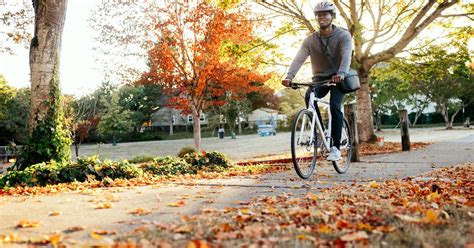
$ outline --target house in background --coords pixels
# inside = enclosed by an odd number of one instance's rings
[[[151,129],[153,130],[162,129],[168,130],[170,125],[177,126],[189,126],[193,124],[193,119],[192,115],[186,115],[182,114],[180,110],[164,107],[152,114]],[[205,113],[201,113],[200,120],[202,125],[207,125],[208,123],[207,117]]]
[[[277,125],[281,125],[286,126],[287,124],[287,115],[283,114],[280,114],[278,110],[276,110],[268,108],[260,108],[255,110],[251,113],[247,115],[247,120],[249,124],[250,128],[261,123],[265,124],[270,124],[270,122],[276,120],[277,124]]]

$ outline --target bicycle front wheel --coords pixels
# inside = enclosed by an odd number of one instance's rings
[[[339,174],[343,174],[347,171],[349,167],[351,162],[352,152],[352,134],[348,124],[348,122],[344,117],[343,122],[343,126],[341,136],[340,148],[341,154],[341,159],[337,161],[332,161],[332,163],[335,169]]]
[[[317,154],[316,141],[317,138],[316,131],[311,129],[312,116],[312,112],[306,109],[302,109],[297,115],[292,125],[291,142],[292,161],[297,174],[303,179],[308,179],[311,175],[316,165]],[[311,139],[311,132],[315,133]]]

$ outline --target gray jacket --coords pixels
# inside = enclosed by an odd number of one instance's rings
[[[335,67],[337,68],[337,73],[333,70],[324,53],[324,49],[321,45],[319,38],[319,32],[316,32],[306,37],[302,45],[291,64],[287,74],[286,79],[292,80],[303,64],[309,55],[311,57],[311,61],[313,78],[320,76],[329,76],[335,73],[345,76],[348,72],[350,67],[352,51],[352,41],[350,33],[345,29],[333,25],[333,32],[328,36],[321,36],[325,47],[326,44],[333,61]]]

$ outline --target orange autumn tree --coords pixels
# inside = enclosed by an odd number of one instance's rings
[[[193,115],[193,126],[195,147],[199,152],[201,141],[200,115],[203,110],[212,105],[220,106],[225,104],[225,96],[229,91],[238,95],[258,90],[258,85],[267,80],[268,76],[260,74],[248,66],[239,65],[237,57],[225,51],[225,44],[245,44],[253,39],[253,24],[247,10],[225,10],[206,1],[176,1],[166,0],[159,9],[152,11],[159,14],[154,18],[154,26],[152,31],[156,33],[156,39],[148,53],[148,62],[149,70],[142,75],[138,83],[145,84],[150,83],[162,85],[169,96],[168,106]]]

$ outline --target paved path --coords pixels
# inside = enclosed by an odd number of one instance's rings
[[[337,184],[358,182],[363,183],[373,180],[383,180],[387,178],[397,178],[416,175],[423,172],[428,172],[436,168],[468,162],[474,162],[474,136],[471,132],[461,138],[439,141],[423,150],[394,154],[364,157],[362,162],[353,164],[347,173],[339,176],[330,165],[323,163],[317,168],[315,173],[310,180],[303,181],[298,178],[292,169],[281,173],[258,175],[247,177],[236,177],[228,179],[196,180],[184,183],[173,183],[143,187],[123,188],[109,188],[99,189],[84,193],[65,193],[54,195],[31,197],[27,196],[15,197],[0,197],[0,235],[15,232],[26,237],[39,237],[52,231],[64,232],[69,227],[81,225],[87,226],[85,230],[65,235],[67,241],[71,244],[76,240],[87,242],[92,240],[89,233],[93,230],[115,230],[119,233],[130,231],[137,227],[178,220],[182,215],[190,215],[199,213],[202,209],[213,208],[235,207],[243,203],[251,201],[253,197],[265,195],[276,195],[287,194],[297,196],[305,194],[309,191],[317,193],[320,189]],[[14,226],[22,219],[40,221],[40,227],[29,229],[15,229]],[[151,215],[141,216],[133,216],[127,212],[138,207],[152,210]],[[95,209],[95,205],[100,201],[112,202],[113,206],[109,209]],[[167,204],[183,200],[186,205],[179,207],[172,207]],[[61,211],[63,215],[55,216],[48,216],[49,211]]]
[[[225,139],[211,138],[206,138],[202,139],[202,148],[207,151],[219,151],[229,155],[232,160],[237,161],[265,154],[277,154],[289,151],[290,143],[290,132],[283,132],[273,136],[261,137],[257,135],[248,135],[238,136],[235,141],[227,137]],[[110,144],[92,145],[82,145],[80,151],[80,156],[87,155],[99,154],[101,158],[109,158],[113,160],[124,159],[130,159],[138,155],[163,156],[176,156],[182,147],[191,146],[195,146],[192,139],[177,140],[153,141],[146,142],[120,143],[115,147]],[[413,142],[419,141],[432,142],[461,138],[474,133],[474,129],[463,129],[445,130],[442,128],[419,128],[410,130],[410,137]],[[400,142],[400,129],[387,129],[376,134],[384,137],[385,141],[389,141]]]

